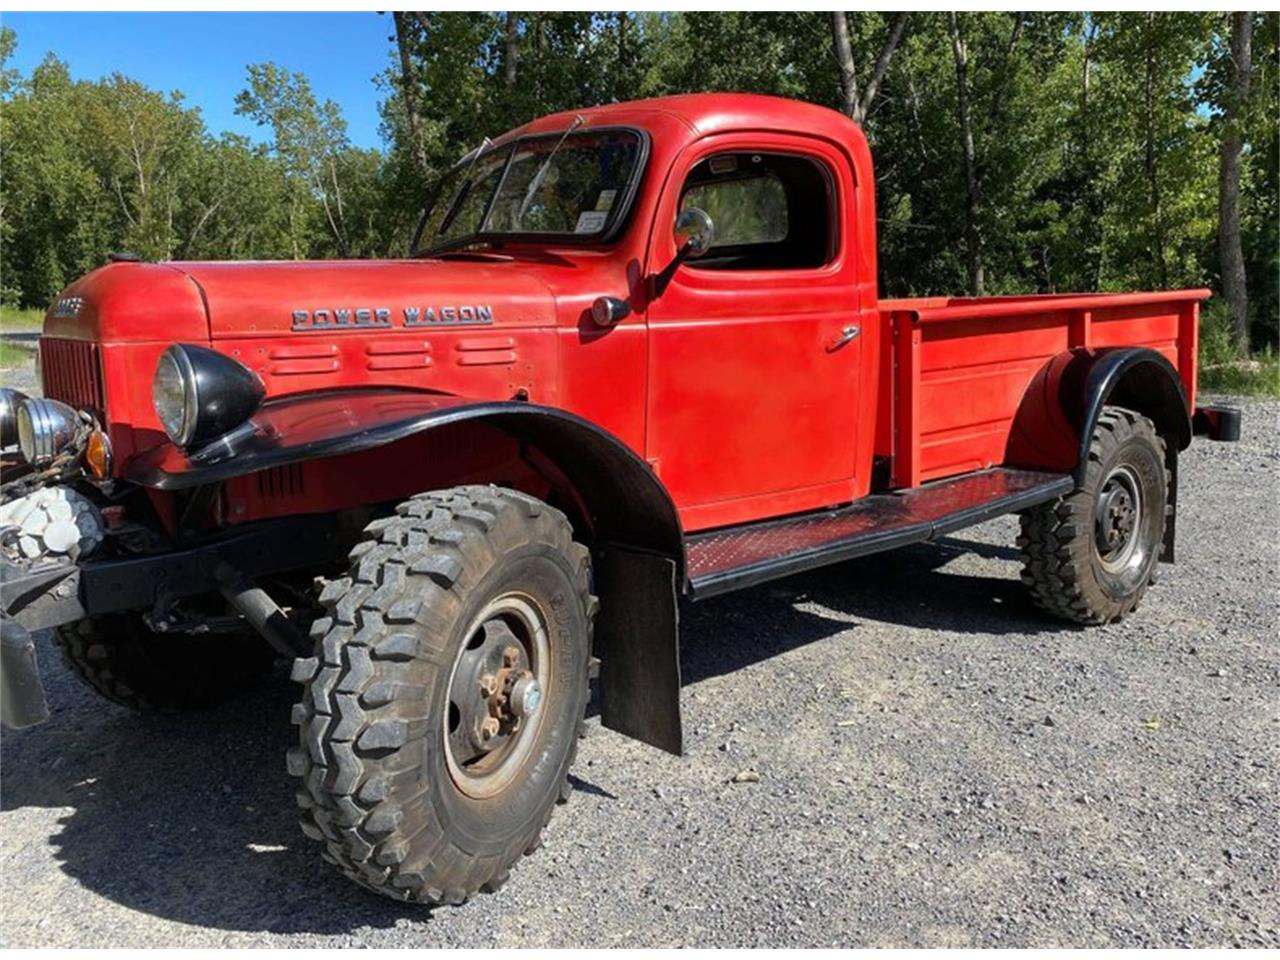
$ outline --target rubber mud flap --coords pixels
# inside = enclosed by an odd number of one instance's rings
[[[0,720],[6,728],[17,729],[45,722],[50,716],[38,670],[34,643],[30,633],[18,623],[8,618],[0,618]]]
[[[596,624],[596,650],[601,662],[600,672],[602,723],[606,727],[676,755],[682,754],[682,729],[680,709],[680,676],[675,562],[668,558],[607,543],[597,551],[595,592],[602,600]]]

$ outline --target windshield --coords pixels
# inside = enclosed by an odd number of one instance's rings
[[[638,135],[627,130],[572,134],[522,139],[484,153],[474,163],[467,161],[445,175],[434,192],[434,200],[426,212],[416,247],[429,250],[489,236],[524,235],[594,239],[605,234],[622,214],[629,187],[638,171],[641,144]]]

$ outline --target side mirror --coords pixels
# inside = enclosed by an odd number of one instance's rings
[[[653,280],[653,300],[662,296],[679,266],[688,259],[700,257],[710,249],[714,242],[715,231],[712,219],[706,212],[698,208],[688,208],[677,216],[674,227],[674,236],[678,251],[673,259]]]
[[[710,249],[714,242],[715,228],[711,217],[704,210],[694,207],[682,211],[675,220],[674,235],[678,252],[687,250],[686,258],[700,257]]]

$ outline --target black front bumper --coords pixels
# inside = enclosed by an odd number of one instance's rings
[[[215,592],[220,586],[214,571],[225,565],[250,578],[323,565],[340,557],[344,548],[331,517],[304,516],[256,523],[233,533],[191,546],[153,555],[107,560],[90,560],[77,565],[53,564],[27,571],[4,561],[0,586],[0,624],[3,628],[3,645],[0,665],[0,719],[6,727],[17,728],[42,722],[49,717],[30,633],[93,617],[124,611],[148,611],[169,600]]]

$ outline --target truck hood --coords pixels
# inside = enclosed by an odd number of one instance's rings
[[[207,311],[210,339],[283,335],[298,332],[444,327],[476,325],[507,328],[549,325],[554,322],[554,299],[548,286],[522,263],[457,260],[390,260],[382,261],[264,262],[175,262],[171,266],[184,272],[201,289]]]

